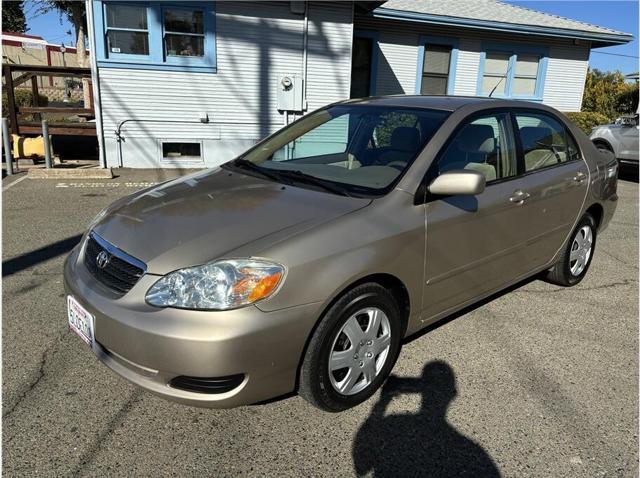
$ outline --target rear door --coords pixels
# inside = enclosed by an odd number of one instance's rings
[[[426,205],[426,236],[425,287],[422,316],[427,319],[446,312],[516,279],[529,271],[524,251],[529,235],[525,226],[528,220],[524,212],[522,199],[523,179],[518,175],[517,154],[512,122],[509,113],[500,112],[471,118],[457,130],[427,173],[426,179],[427,185],[444,170],[469,169],[479,171],[485,175],[487,182],[484,192],[476,196],[428,197]]]
[[[551,260],[573,228],[583,205],[589,182],[589,171],[575,141],[563,123],[550,114],[538,111],[524,111],[514,113],[514,125],[520,145],[521,163],[524,168],[522,191],[527,195],[522,208],[528,220],[523,225],[527,233],[526,261],[529,268],[533,269],[541,267]]]

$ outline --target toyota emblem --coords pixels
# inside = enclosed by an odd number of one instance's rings
[[[104,269],[108,264],[110,260],[110,257],[108,253],[104,251],[102,251],[97,255],[96,259],[96,263],[97,265],[100,269]]]

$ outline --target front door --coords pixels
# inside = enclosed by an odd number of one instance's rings
[[[427,183],[445,170],[468,169],[479,171],[485,175],[487,182],[484,192],[476,196],[431,197],[426,203],[426,234],[425,289],[422,318],[427,321],[454,309],[525,274],[528,268],[524,251],[528,237],[525,226],[527,219],[523,213],[522,191],[524,187],[523,179],[518,176],[517,156],[512,123],[508,112],[471,118],[457,131],[427,173]]]
[[[351,72],[351,87],[350,98],[358,98],[367,97],[372,95],[371,86],[371,76],[373,56],[374,41],[372,37],[355,36],[353,43],[352,65]]]

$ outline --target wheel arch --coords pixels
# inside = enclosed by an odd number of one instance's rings
[[[296,380],[295,389],[299,389],[300,373],[305,356],[310,342],[320,322],[328,310],[346,293],[358,286],[367,283],[376,283],[389,290],[396,300],[401,313],[401,317],[403,329],[402,333],[403,337],[407,329],[411,307],[410,298],[408,290],[404,283],[395,275],[387,273],[374,273],[358,278],[347,285],[338,290],[325,305],[322,309],[306,339],[302,352],[300,356],[296,374]]]
[[[592,143],[597,147],[598,145],[602,145],[606,147],[608,149],[616,156],[616,152],[610,141],[606,139],[601,137],[597,137],[597,138],[592,139]]]
[[[604,209],[602,205],[596,202],[591,205],[587,208],[585,212],[591,214],[596,222],[596,230],[598,230],[601,225],[604,214]]]

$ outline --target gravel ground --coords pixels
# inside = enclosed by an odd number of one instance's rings
[[[618,210],[609,228],[601,235],[588,277],[575,288],[565,289],[532,280],[407,342],[386,389],[361,406],[341,414],[321,413],[296,396],[269,404],[228,410],[206,410],[172,404],[134,387],[102,366],[76,336],[68,331],[61,276],[63,259],[97,211],[120,196],[170,175],[171,171],[122,171],[117,179],[100,181],[21,180],[20,174],[3,180],[3,464],[5,476],[104,476],[217,475],[288,476],[373,474],[377,476],[491,476],[638,476],[638,184],[620,180]]]

